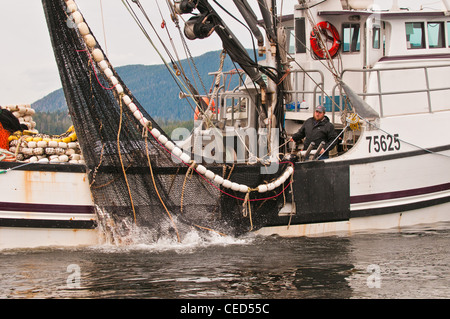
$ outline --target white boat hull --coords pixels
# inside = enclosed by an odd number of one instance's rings
[[[309,236],[343,234],[351,234],[361,231],[395,229],[422,224],[431,224],[450,221],[450,172],[447,168],[450,161],[450,145],[448,145],[448,132],[444,129],[450,118],[450,112],[438,112],[427,114],[410,115],[380,119],[379,129],[364,130],[357,144],[348,152],[341,156],[327,160],[320,166],[309,162],[297,164],[296,170],[310,173],[294,173],[294,198],[302,196],[301,191],[308,193],[295,202],[296,210],[292,217],[285,213],[284,217],[272,222],[273,226],[261,228],[258,233],[263,235],[298,236]],[[374,144],[375,136],[378,143],[382,135],[386,140],[384,145]],[[387,141],[388,133],[398,135],[398,142],[394,139]],[[323,219],[314,221],[315,216]],[[316,207],[319,214],[313,214]]]
[[[450,156],[450,147],[431,145],[430,150],[437,150],[431,153],[410,145],[403,145],[398,152],[379,154],[369,154],[368,136],[375,136],[381,134],[381,130],[363,131],[359,143],[350,151],[342,156],[321,163],[305,162],[296,164],[296,171],[303,165],[322,165],[313,172],[314,177],[327,166],[329,172],[344,171],[347,180],[329,181],[330,187],[339,191],[335,194],[322,194],[325,199],[331,201],[344,198],[344,201],[338,200],[340,207],[329,206],[325,220],[315,221],[316,215],[312,214],[309,221],[303,223],[295,220],[305,212],[301,204],[296,203],[295,215],[280,215],[270,227],[263,227],[255,232],[260,235],[301,236],[348,235],[363,231],[393,230],[420,224],[431,224],[450,221],[450,177],[445,168]],[[43,246],[76,246],[97,245],[105,241],[103,234],[97,227],[97,219],[84,166],[40,164],[34,164],[20,169],[13,169],[0,176],[2,180],[0,196],[0,249],[15,248],[29,248]],[[409,134],[408,125],[399,130],[400,136]],[[428,124],[427,130],[438,134],[439,128]],[[343,217],[335,218],[334,214],[339,211],[344,211]],[[294,179],[303,183],[302,176],[294,175]],[[449,113],[441,113],[439,117],[446,119]],[[294,180],[294,197],[301,191],[295,188]],[[442,143],[447,138],[442,135]]]
[[[450,222],[450,203],[447,203],[422,209],[418,209],[406,212],[395,213],[383,215],[351,218],[349,221],[330,222],[280,226],[264,227],[256,232],[259,235],[267,236],[274,235],[278,235],[283,237],[320,236],[348,236],[363,232],[396,231],[400,231],[405,228],[418,225],[431,225],[446,222]]]
[[[97,229],[86,230],[72,229],[35,228],[26,227],[0,227],[0,249],[16,249],[46,247],[72,247],[93,246],[101,243],[99,233]]]
[[[44,246],[78,246],[95,245],[101,243],[102,237],[97,228],[97,219],[90,193],[88,181],[83,166],[36,164],[21,168],[9,170],[1,175],[0,198],[0,249],[21,248],[30,248]]]

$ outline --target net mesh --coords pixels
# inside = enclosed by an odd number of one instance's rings
[[[280,187],[264,195],[268,199],[255,201],[262,198],[257,192],[243,200],[245,195],[229,190],[225,191],[191,170],[188,163],[175,163],[166,149],[159,144],[148,131],[122,102],[121,98],[95,62],[78,29],[73,27],[64,0],[42,0],[59,73],[70,113],[86,163],[92,196],[99,213],[101,223],[108,217],[107,224],[120,234],[130,230],[127,225],[136,225],[146,228],[156,238],[163,236],[175,236],[182,240],[183,234],[194,228],[234,235],[260,227],[266,223],[269,215],[277,210],[283,200],[283,196],[269,197],[280,191]],[[233,181],[254,187],[277,176],[261,175],[259,166],[213,164],[207,167],[214,172]],[[149,120],[152,128],[162,131],[158,125],[134,97],[111,66],[112,71],[126,94],[131,98],[145,118]]]

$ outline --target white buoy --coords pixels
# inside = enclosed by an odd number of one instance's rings
[[[103,71],[106,76],[106,77],[110,78],[110,77],[114,76],[114,75],[113,71],[109,68],[108,68],[104,70]]]
[[[133,115],[137,120],[141,120],[142,116],[142,113],[138,110],[136,110],[133,114]]]
[[[282,183],[279,177],[274,183],[276,188],[280,186]]]
[[[66,155],[60,155],[58,158],[59,161],[62,162],[68,162],[69,160],[68,156]]]
[[[155,137],[154,138],[158,139],[161,134],[161,133],[158,129],[154,128],[151,130],[151,134]]]
[[[215,175],[214,172],[210,171],[212,170],[207,170],[205,174],[205,177],[211,180],[213,180]]]
[[[176,147],[174,147],[173,151],[172,149],[172,154],[179,158],[183,153],[183,152],[180,148]]]
[[[28,148],[36,148],[37,146],[37,142],[31,141],[29,142],[28,143]]]
[[[151,127],[151,123],[147,118],[143,117],[140,121],[141,124],[146,128],[147,128]]]
[[[183,153],[180,157],[180,158],[183,162],[187,164],[189,163],[191,159],[189,155],[185,153]]]
[[[33,154],[36,155],[43,155],[44,153],[44,148],[37,147],[33,149]]]
[[[123,87],[119,84],[118,83],[115,87],[115,89],[118,94],[122,94],[124,92]]]
[[[80,22],[82,23],[77,24],[77,27],[79,31],[82,36],[86,36],[86,35],[90,34],[89,28],[87,24],[84,22]]]
[[[119,83],[116,77],[115,76],[111,76],[110,78],[109,76],[109,79],[113,86],[117,85]]]
[[[203,175],[205,175],[206,171],[207,173],[207,169],[206,167],[202,165],[198,165],[196,169],[198,172],[199,173]]]
[[[173,150],[175,146],[173,142],[169,141],[168,141],[163,145],[170,151],[172,151]]]
[[[71,155],[75,154],[76,150],[75,152],[75,149],[69,148],[67,149],[66,150],[65,155],[71,156]]]
[[[268,188],[267,185],[259,185],[257,188],[259,193],[263,193],[267,192]]]
[[[222,185],[224,182],[224,180],[221,176],[217,175],[214,177],[214,182],[220,185]]]
[[[89,48],[94,48],[96,45],[97,44],[94,37],[90,34],[84,36],[84,40],[86,44]]]
[[[73,1],[69,1],[66,3],[67,7],[67,12],[69,13],[73,13],[77,11],[77,9],[78,9],[76,4]]]
[[[69,142],[67,145],[69,149],[76,149],[78,147],[78,143],[76,142]]]
[[[238,183],[234,182],[232,182],[231,189],[235,191],[239,191],[240,187],[240,185]]]
[[[48,143],[48,147],[53,148],[58,147],[58,142],[56,141],[49,141]]]
[[[24,105],[19,105],[18,108],[18,112],[21,116],[22,115],[26,114],[26,106]]]
[[[135,103],[131,102],[128,106],[131,112],[133,113],[137,111],[137,105],[136,107]]]
[[[158,138],[158,139],[161,143],[162,144],[164,145],[168,140],[168,138],[164,135],[160,135]]]
[[[108,64],[106,60],[102,60],[104,61],[100,61],[98,64],[98,65],[102,71],[103,71],[108,68],[109,68]]]
[[[243,193],[247,193],[249,189],[249,187],[245,185],[240,184],[239,187],[239,191]]]
[[[37,147],[44,148],[46,148],[48,146],[48,142],[43,140],[44,141],[38,141],[37,143]]]
[[[226,188],[231,188],[232,186],[232,182],[226,179],[225,179],[223,183],[221,184]]]
[[[128,95],[124,95],[122,98],[123,101],[127,106],[132,102],[130,97]]]
[[[94,61],[98,63],[99,62],[104,60],[104,56],[102,51],[99,49],[97,48],[92,51],[92,55],[94,59]]]
[[[76,11],[72,13],[72,17],[74,22],[77,24],[78,24],[84,21],[82,15],[79,11]]]
[[[70,157],[70,159],[74,160],[78,160],[77,161],[81,159],[79,154],[71,154]]]

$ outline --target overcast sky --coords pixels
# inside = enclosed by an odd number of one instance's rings
[[[41,0],[0,0],[0,105],[32,103],[55,90],[61,86],[42,7]],[[162,62],[142,34],[125,8],[121,0],[75,0],[78,6],[103,49],[107,51],[109,59],[114,67],[130,64],[158,64]],[[156,21],[155,26],[159,28],[162,21],[156,2],[158,3],[166,18],[168,25],[173,25],[167,15],[166,0],[141,0],[142,4],[152,19]],[[221,45],[216,35],[204,40],[198,40],[189,44],[192,55],[196,56],[208,51],[221,49]],[[229,17],[223,16],[236,35],[244,35],[244,46],[250,47],[250,39],[247,32],[241,28]],[[440,0],[399,0],[400,6],[410,7],[414,8],[414,3],[423,3],[430,6],[440,7]],[[279,0],[279,9],[283,1],[283,14],[289,14],[288,10],[297,0]],[[393,0],[376,0],[382,6],[390,6]],[[231,0],[220,0],[221,5],[231,4]],[[252,6],[256,7],[256,0],[248,0]],[[102,28],[102,7],[105,29]],[[232,12],[240,17],[236,9]],[[172,31],[171,35],[175,38],[176,32]],[[106,36],[106,46],[105,44],[104,29]]]

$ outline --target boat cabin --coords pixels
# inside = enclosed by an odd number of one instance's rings
[[[377,118],[436,112],[450,109],[450,87],[445,85],[444,80],[450,70],[450,17],[446,11],[413,11],[393,5],[390,9],[379,9],[374,1],[329,0],[299,0],[291,14],[278,18],[285,30],[285,52],[281,52],[286,69],[290,71],[285,80],[289,83],[286,88],[284,127],[288,136],[292,136],[313,113],[317,105],[324,105],[329,118],[339,133],[348,125],[348,116],[353,112],[349,105],[347,97],[336,79],[341,80],[366,102]],[[244,131],[258,126],[258,112],[252,96],[257,90],[256,86],[240,84],[232,89],[224,90],[230,86],[223,81],[223,85],[214,100],[219,104],[212,109],[215,113],[212,118],[222,131],[223,139],[232,139],[235,146],[245,139],[236,130]],[[342,145],[333,154],[338,155],[352,147],[359,138],[361,131],[352,130],[345,133]],[[231,152],[230,159],[239,161],[242,157]],[[212,133],[198,130],[195,134],[204,136]],[[266,47],[266,59],[271,59],[271,55]],[[258,132],[259,137],[266,132]],[[244,158],[249,161],[249,153]]]
[[[287,105],[286,119],[303,121],[311,115],[311,110],[319,104],[324,104],[331,115],[334,123],[339,124],[340,116],[336,112],[343,108],[341,94],[337,88],[333,73],[341,77],[343,81],[365,99],[368,104],[382,116],[388,116],[437,111],[449,108],[450,88],[444,87],[440,80],[444,78],[450,67],[450,18],[445,11],[412,11],[395,7],[388,10],[377,9],[371,1],[305,1],[298,1],[304,4],[296,5],[294,15],[284,19],[283,23],[287,28],[290,40],[287,47],[291,58],[290,66],[293,70],[293,101]],[[312,36],[314,29],[319,24],[322,28],[327,47],[330,52],[335,46],[339,47],[329,60],[320,57],[321,47],[314,47]],[[448,67],[441,66],[449,63]]]

